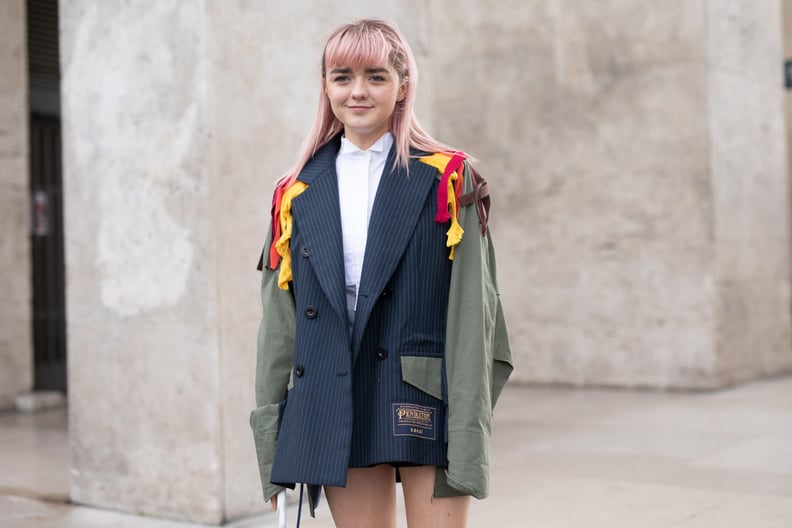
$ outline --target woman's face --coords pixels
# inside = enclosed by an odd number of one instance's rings
[[[343,125],[345,137],[361,149],[367,149],[383,134],[390,130],[391,117],[396,103],[404,98],[407,85],[400,81],[397,72],[389,65],[380,65],[363,68],[353,68],[345,66],[335,66],[328,69],[325,79],[325,88],[333,113]]]

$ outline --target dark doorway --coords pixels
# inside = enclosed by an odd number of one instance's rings
[[[30,129],[32,221],[33,322],[35,390],[66,390],[65,292],[64,273],[63,207],[61,177],[60,121],[54,118],[33,114],[31,118]]]
[[[61,160],[60,87],[58,16],[58,0],[27,0],[29,99],[30,105],[30,177],[32,273],[33,296],[34,384],[34,390],[66,390],[66,334],[62,181]]]

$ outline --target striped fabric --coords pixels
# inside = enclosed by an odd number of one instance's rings
[[[347,469],[381,463],[446,465],[444,384],[442,378],[446,308],[451,268],[445,241],[448,224],[435,223],[438,170],[416,160],[411,162],[409,175],[404,170],[391,170],[395,156],[392,149],[375,200],[371,218],[354,323],[350,334],[346,307],[341,230],[335,163],[339,137],[318,151],[298,178],[309,187],[293,200],[293,230],[291,242],[293,290],[297,316],[293,384],[282,407],[277,446],[270,481],[282,485],[301,483],[345,486]]]

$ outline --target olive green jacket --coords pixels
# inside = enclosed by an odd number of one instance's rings
[[[471,495],[479,499],[487,497],[489,490],[489,444],[492,410],[513,368],[511,350],[497,284],[494,249],[488,229],[484,236],[474,207],[461,207],[458,219],[465,233],[456,249],[452,267],[446,331],[445,364],[448,392],[447,426],[448,430],[447,468],[437,468],[434,496]],[[263,319],[259,328],[256,376],[256,408],[251,412],[250,421],[254,434],[264,497],[267,501],[282,488],[269,482],[277,440],[278,405],[285,397],[291,382],[295,326],[295,308],[290,292],[277,288],[278,271],[264,268],[262,282]],[[403,364],[403,368],[415,371],[402,373],[413,384],[431,394],[442,394],[442,377],[435,372]],[[472,179],[466,167],[463,194],[472,191]]]

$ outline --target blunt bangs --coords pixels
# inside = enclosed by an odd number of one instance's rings
[[[393,47],[384,34],[375,28],[362,26],[358,27],[350,27],[331,38],[326,45],[323,58],[322,75],[326,76],[329,69],[336,67],[349,67],[355,69],[361,69],[369,67],[382,66],[394,67],[391,58],[393,51]]]

